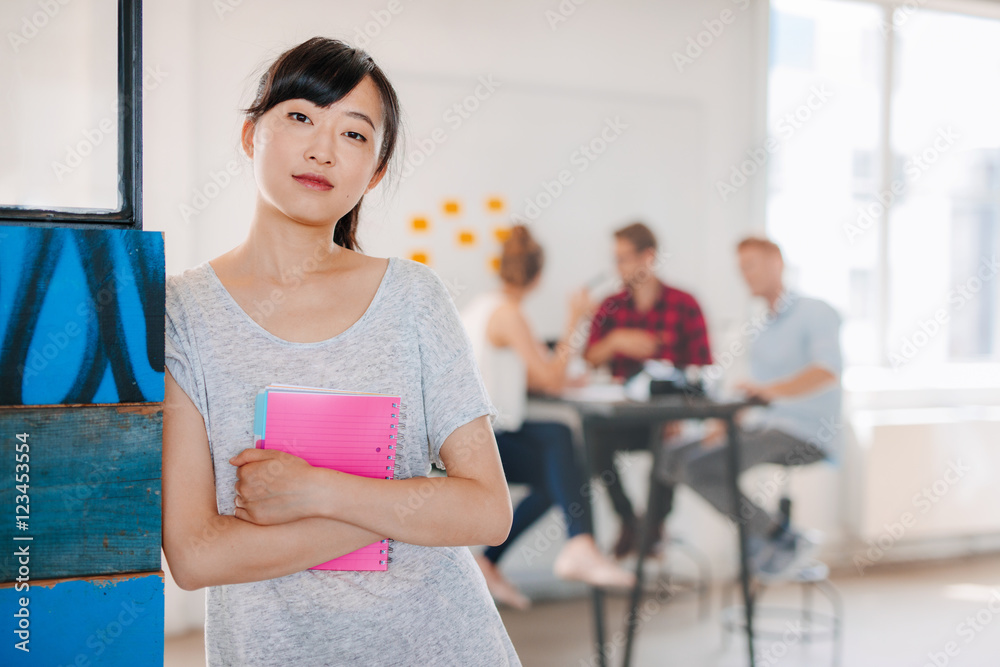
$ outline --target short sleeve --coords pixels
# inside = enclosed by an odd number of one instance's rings
[[[841,319],[837,311],[827,304],[819,301],[814,301],[815,306],[807,319],[808,332],[807,349],[810,361],[826,368],[839,377],[842,372],[842,356],[840,342],[840,333]]]
[[[488,394],[475,358],[470,337],[463,327],[457,307],[440,277],[432,269],[417,263],[418,278],[412,305],[415,313],[421,369],[422,391],[430,461],[439,467],[445,467],[440,458],[440,448],[449,435],[459,427],[483,415],[488,415],[492,427],[499,415]]]
[[[169,276],[166,281],[165,322],[165,366],[178,385],[189,397],[202,415],[208,431],[208,417],[206,392],[202,376],[197,370],[200,366],[198,354],[193,342],[193,334],[188,312],[185,306],[179,276]]]

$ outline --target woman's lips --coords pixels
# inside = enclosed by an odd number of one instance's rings
[[[334,187],[324,178],[318,175],[306,174],[292,176],[296,181],[311,189],[324,191],[332,189]]]

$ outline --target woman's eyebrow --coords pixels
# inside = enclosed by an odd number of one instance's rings
[[[352,110],[348,110],[343,113],[348,116],[367,122],[371,126],[373,131],[377,130],[369,116],[361,112]]]

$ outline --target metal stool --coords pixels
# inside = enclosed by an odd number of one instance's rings
[[[656,572],[649,579],[657,584],[665,583],[668,593],[667,598],[671,599],[680,595],[693,593],[698,599],[698,619],[703,620],[707,618],[711,603],[710,592],[711,573],[708,558],[685,539],[677,537],[670,537],[667,542],[667,549],[684,555],[695,566],[696,574],[692,576],[676,574],[670,566],[671,558],[659,559],[659,566]]]
[[[789,576],[778,578],[766,578],[755,576],[753,580],[753,606],[755,613],[754,638],[773,639],[774,643],[757,651],[761,659],[767,658],[771,661],[782,658],[792,645],[828,639],[832,642],[832,667],[839,667],[841,658],[843,604],[840,594],[829,580],[829,566],[819,561],[812,561]],[[734,589],[738,583],[733,582],[724,588],[721,619],[723,630],[723,647],[728,648],[732,632],[746,632],[744,606],[732,604]],[[801,589],[801,606],[761,605],[759,601],[769,587],[782,583],[799,585]],[[788,529],[791,519],[792,502],[789,496],[790,475],[786,475],[778,515],[783,529]],[[827,599],[829,611],[816,611],[813,606],[813,592],[818,592]],[[801,622],[801,628],[795,630],[794,621]]]

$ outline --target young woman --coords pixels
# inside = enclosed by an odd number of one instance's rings
[[[500,263],[500,288],[477,296],[462,312],[463,321],[470,335],[487,389],[500,414],[494,425],[504,471],[508,482],[530,484],[530,493],[514,510],[512,530],[502,545],[487,548],[477,559],[490,590],[496,600],[524,610],[531,602],[498,570],[497,563],[508,547],[555,503],[561,508],[569,538],[554,561],[555,574],[565,579],[580,580],[594,585],[630,587],[635,576],[604,556],[595,543],[589,521],[589,506],[584,496],[586,481],[574,457],[572,433],[564,423],[524,420],[527,391],[558,394],[567,383],[566,369],[574,347],[587,339],[578,328],[592,309],[585,289],[572,296],[564,334],[554,355],[534,336],[521,307],[522,300],[539,285],[544,252],[524,225],[515,225],[503,246]]]
[[[511,526],[511,503],[490,423],[498,415],[488,397],[455,306],[438,275],[420,263],[398,258],[373,258],[360,253],[355,237],[362,198],[384,177],[396,144],[400,111],[392,85],[366,53],[334,40],[314,38],[282,54],[264,74],[243,126],[242,146],[252,163],[258,194],[246,240],[225,254],[168,279],[163,464],[163,548],[175,581],[187,591],[207,587],[206,651],[209,665],[225,665],[520,664],[468,545],[503,543]],[[254,395],[274,381],[402,396],[394,480],[370,479],[313,467],[292,454],[253,448]],[[396,540],[387,572],[312,570],[308,568],[383,538]],[[447,468],[447,477],[427,477],[432,462]]]

